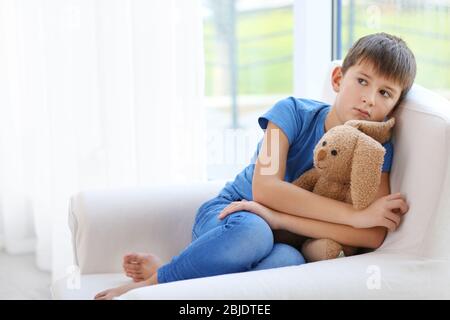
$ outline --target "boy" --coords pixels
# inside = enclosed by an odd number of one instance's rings
[[[387,230],[395,231],[401,220],[401,216],[408,211],[408,206],[402,194],[390,195],[389,174],[394,149],[390,142],[384,144],[386,151],[381,182],[376,199],[369,207],[361,211],[355,211],[350,204],[323,197],[297,187],[290,183],[313,166],[312,150],[326,131],[351,119],[362,119],[372,121],[385,121],[401,102],[413,84],[416,72],[414,55],[400,38],[383,33],[379,33],[360,38],[350,50],[343,62],[342,67],[336,67],[332,73],[332,87],[337,94],[333,107],[314,100],[288,98],[278,103],[258,120],[261,127],[265,132],[263,140],[259,143],[252,163],[236,176],[235,181],[227,183],[218,196],[204,203],[198,210],[192,233],[193,242],[169,263],[163,264],[156,256],[149,254],[129,254],[124,257],[124,267],[126,274],[136,282],[104,291],[96,295],[95,299],[110,299],[138,287],[186,279],[301,264],[305,262],[300,252],[288,244],[274,242],[272,230],[283,230],[313,238],[330,238],[345,245],[376,249],[383,243]]]

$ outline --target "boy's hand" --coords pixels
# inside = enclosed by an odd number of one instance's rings
[[[396,193],[382,197],[376,200],[368,207],[354,214],[352,220],[353,221],[352,225],[356,228],[368,228],[380,226],[386,227],[391,231],[395,231],[399,225],[404,214],[408,212],[409,207],[405,200],[404,196],[400,193]]]
[[[220,219],[222,219],[234,212],[245,210],[256,214],[265,220],[269,225],[272,230],[278,229],[278,213],[268,208],[257,202],[253,201],[247,201],[245,198],[241,201],[236,201],[231,203],[226,207],[222,210],[218,217]]]

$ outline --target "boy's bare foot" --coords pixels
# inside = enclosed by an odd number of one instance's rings
[[[136,282],[142,281],[150,278],[157,270],[162,264],[162,262],[156,255],[145,253],[131,253],[124,256],[123,261],[123,267],[126,275],[132,278]]]

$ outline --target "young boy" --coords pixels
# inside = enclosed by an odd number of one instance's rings
[[[332,106],[313,100],[290,98],[280,101],[257,121],[265,132],[263,140],[259,143],[252,163],[236,176],[234,182],[228,182],[217,196],[201,205],[197,213],[192,233],[193,242],[169,263],[163,264],[159,258],[151,254],[129,254],[124,257],[124,271],[136,282],[98,293],[95,299],[111,299],[137,287],[193,278],[303,264],[305,260],[299,251],[285,243],[274,243],[273,230],[284,230],[311,238],[330,238],[345,245],[376,249],[383,243],[387,230],[394,231],[401,221],[401,216],[408,211],[408,206],[402,194],[390,194],[389,175],[393,154],[392,142],[385,143],[386,152],[381,182],[376,200],[366,209],[357,211],[349,204],[317,195],[290,183],[313,166],[313,149],[325,132],[352,119],[362,119],[372,121],[383,121],[387,119],[403,99],[413,84],[416,71],[415,57],[402,39],[380,32],[359,39],[350,50],[340,67],[333,69],[331,80],[333,88],[337,95]]]

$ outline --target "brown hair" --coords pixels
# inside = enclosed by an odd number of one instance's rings
[[[414,55],[405,42],[401,38],[385,33],[377,33],[362,37],[353,45],[347,54],[343,62],[342,69],[343,75],[352,66],[367,60],[371,63],[378,74],[397,83],[402,87],[402,91],[398,100],[396,106],[403,100],[413,84],[416,74],[416,63]]]

